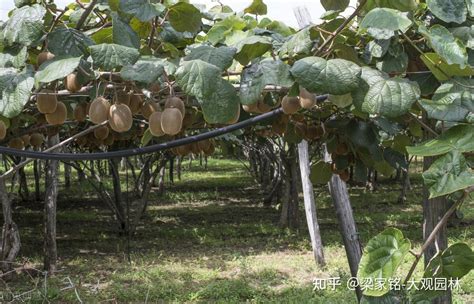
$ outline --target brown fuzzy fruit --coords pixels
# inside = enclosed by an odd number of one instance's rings
[[[21,138],[24,143],[24,145],[25,147],[30,145],[31,139],[30,135],[26,134],[22,136],[21,137]]]
[[[90,105],[89,112],[89,117],[91,121],[95,124],[99,124],[104,122],[108,120],[110,107],[111,107],[109,101],[103,97],[97,97]]]
[[[345,170],[341,172],[340,171],[339,175],[341,179],[345,182],[349,181],[350,177],[350,174],[348,170]]]
[[[177,154],[181,156],[186,156],[189,152],[187,145],[181,145],[183,146],[178,146],[176,149]]]
[[[320,139],[323,134],[322,129],[321,127],[312,125],[313,126],[309,126],[306,131],[306,136],[308,140],[315,140]]]
[[[215,146],[213,142],[211,142],[211,144],[208,149],[207,149],[204,151],[203,151],[206,156],[208,156],[214,153],[215,149]]]
[[[162,112],[157,111],[157,112],[152,113],[149,118],[149,128],[152,135],[157,137],[165,135],[165,134],[161,126]]]
[[[164,133],[170,135],[174,135],[178,134],[181,130],[182,126],[183,116],[180,111],[179,109],[173,108],[168,108],[163,111],[161,118],[161,126]]]
[[[342,143],[341,143],[336,147],[335,154],[338,155],[347,155],[349,153],[349,149],[347,145],[348,144]]]
[[[187,112],[184,117],[183,120],[183,129],[186,129],[190,127],[194,124],[195,118],[195,117],[194,113],[188,112]]]
[[[64,103],[60,102],[58,102],[55,112],[49,114],[45,114],[46,120],[50,125],[59,125],[63,124],[66,120],[67,116],[67,109]]]
[[[130,98],[130,106],[129,106],[132,113],[133,114],[139,113],[141,106],[142,108],[143,100],[141,95],[133,94]]]
[[[226,123],[230,125],[233,124],[234,124],[238,122],[240,117],[240,107],[239,105],[238,109],[235,114],[234,117],[231,117],[233,118]]]
[[[293,114],[297,112],[301,108],[298,97],[285,96],[282,100],[282,108],[284,113],[287,114]]]
[[[282,135],[286,132],[287,126],[287,122],[286,122],[279,120],[275,120],[272,124],[272,130],[275,134]]]
[[[306,137],[306,133],[307,129],[306,124],[301,122],[296,122],[295,125],[295,133],[299,136],[304,138]]]
[[[37,96],[37,107],[39,112],[43,114],[49,114],[55,112],[58,103],[57,96],[56,96],[54,91],[46,89],[44,89],[40,91],[40,92]]]
[[[85,103],[81,103],[76,106],[74,110],[74,119],[79,122],[83,122],[86,120],[87,116],[87,106]]]
[[[40,66],[46,61],[53,59],[55,56],[55,55],[49,52],[45,51],[40,53],[37,58],[37,63],[38,67]]]
[[[18,137],[19,138],[14,138],[9,141],[8,145],[9,147],[14,149],[23,150],[24,148],[24,143],[22,139]]]
[[[81,88],[81,86],[78,80],[77,74],[76,73],[72,73],[65,77],[65,86],[68,91],[73,93],[78,92]]]
[[[177,108],[181,113],[184,118],[185,112],[185,105],[182,99],[181,99],[177,97],[168,97],[165,102],[165,109],[170,108]]]
[[[257,102],[257,106],[258,112],[262,113],[266,113],[270,111],[271,111],[272,107],[264,102],[265,101],[261,100]]]
[[[133,121],[133,117],[130,108],[124,104],[115,104],[110,107],[109,114],[109,123],[111,128],[115,131],[121,133],[129,131],[131,129]]]
[[[4,122],[0,120],[0,140],[2,140],[6,137],[7,129],[7,128]]]
[[[210,147],[212,144],[210,140],[204,140],[197,142],[197,145],[200,151],[203,152],[207,151],[211,148]]]
[[[201,152],[200,147],[199,149],[198,143],[195,142],[190,145],[191,153],[195,155],[199,155]]]
[[[158,83],[154,83],[150,85],[148,89],[149,89],[150,92],[155,93],[159,93],[161,89],[160,84]]]
[[[258,108],[258,103],[252,103],[254,104],[243,105],[242,107],[245,112],[252,113],[257,113],[259,111]]]
[[[112,146],[115,140],[113,135],[110,131],[107,137],[104,141],[104,144],[108,146]]]
[[[44,136],[40,133],[33,133],[30,138],[30,144],[34,147],[40,147],[44,142]]]
[[[159,106],[158,104],[153,102],[149,102],[142,105],[141,109],[141,113],[142,115],[145,119],[149,119],[150,115],[154,112],[158,111],[159,110]]]
[[[104,140],[108,137],[109,133],[109,128],[106,126],[102,126],[94,130],[94,136],[95,138],[100,140]]]
[[[130,106],[131,96],[132,95],[125,91],[118,91],[115,98],[116,103],[120,104],[124,104],[128,106]]]
[[[310,109],[316,105],[316,99],[315,95],[309,92],[305,89],[300,87],[300,93],[299,95],[300,99],[299,99],[301,107],[305,109]]]

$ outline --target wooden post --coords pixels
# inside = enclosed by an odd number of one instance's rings
[[[309,178],[310,172],[310,165],[308,144],[306,140],[303,140],[298,146],[299,163],[301,176],[304,200],[306,218],[314,256],[316,263],[321,266],[325,266],[325,261],[319,225],[317,218],[317,212],[314,199],[313,186]]]

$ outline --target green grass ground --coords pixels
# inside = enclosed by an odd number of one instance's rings
[[[128,244],[126,238],[118,234],[105,205],[98,200],[89,188],[76,186],[72,191],[61,188],[58,206],[58,226],[59,272],[53,277],[45,277],[35,272],[19,273],[12,282],[0,282],[0,294],[6,298],[17,295],[17,302],[54,303],[72,303],[82,301],[86,303],[155,303],[159,302],[226,303],[356,303],[354,293],[345,288],[345,282],[350,276],[332,204],[325,189],[315,189],[324,249],[328,265],[323,269],[317,268],[312,257],[303,215],[302,228],[298,233],[278,228],[279,211],[275,208],[263,208],[262,196],[256,184],[238,161],[212,159],[209,163],[209,169],[205,170],[195,164],[192,169],[184,172],[182,180],[168,186],[164,196],[154,198],[145,218]],[[414,188],[409,194],[408,201],[404,206],[397,203],[400,185],[389,181],[382,182],[376,192],[368,192],[362,187],[351,187],[351,198],[362,243],[388,226],[398,227],[413,241],[415,248],[420,248],[422,217],[420,202],[421,187],[419,175],[414,174]],[[15,219],[20,228],[23,246],[20,261],[29,267],[41,268],[42,228],[42,205],[38,203],[15,204]],[[473,202],[462,207],[465,217],[459,225],[448,230],[450,243],[461,241],[474,245],[472,224],[474,220]],[[464,278],[460,288],[454,295],[456,303],[472,303],[474,299],[474,272]],[[313,278],[342,277],[342,285],[335,290],[313,291]],[[401,266],[400,275],[406,273],[410,265],[409,260]],[[131,252],[129,264],[126,253],[129,245]]]

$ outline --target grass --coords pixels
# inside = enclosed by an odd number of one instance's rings
[[[297,233],[277,227],[279,216],[277,208],[262,207],[262,193],[239,161],[210,159],[208,171],[196,164],[184,172],[182,180],[168,186],[163,197],[154,196],[148,212],[128,245],[127,238],[118,234],[106,206],[96,198],[92,190],[86,186],[74,187],[72,191],[61,188],[58,204],[58,228],[59,272],[53,277],[23,272],[7,283],[0,283],[0,296],[22,295],[21,301],[37,303],[43,302],[62,303],[78,302],[78,298],[87,303],[155,303],[159,302],[226,303],[356,303],[354,293],[345,288],[345,282],[350,276],[345,253],[337,227],[336,216],[326,189],[315,188],[324,249],[328,265],[323,269],[316,267],[312,256],[302,214],[302,227]],[[407,203],[403,205],[396,203],[401,185],[382,180],[376,192],[369,192],[361,187],[351,187],[351,198],[362,243],[388,226],[399,227],[412,241],[416,250],[420,247],[422,219],[420,199],[421,195],[421,181],[418,173],[413,175],[414,188],[409,194]],[[14,217],[20,228],[22,240],[21,262],[30,267],[40,268],[42,259],[42,203],[28,202],[15,204]],[[465,217],[459,225],[449,228],[449,243],[466,242],[474,246],[472,223],[474,219],[473,202],[462,206]],[[460,289],[453,294],[457,304],[474,302],[474,275],[471,271],[463,280]],[[313,278],[341,277],[343,285],[335,290],[313,291]],[[410,258],[400,268],[400,277],[406,273],[411,263]],[[130,264],[126,253],[130,247]],[[421,276],[420,266],[416,275]]]

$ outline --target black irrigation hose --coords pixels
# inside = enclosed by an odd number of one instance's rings
[[[21,150],[0,146],[0,154],[4,154],[35,159],[70,161],[91,160],[99,160],[117,158],[128,157],[138,155],[155,153],[161,151],[188,144],[212,138],[254,125],[260,122],[278,115],[282,113],[282,108],[277,109],[267,113],[259,115],[238,123],[213,130],[205,133],[178,139],[168,142],[140,148],[136,148],[109,152],[85,153],[52,153]],[[322,95],[317,97],[318,103],[327,99],[327,95]]]

